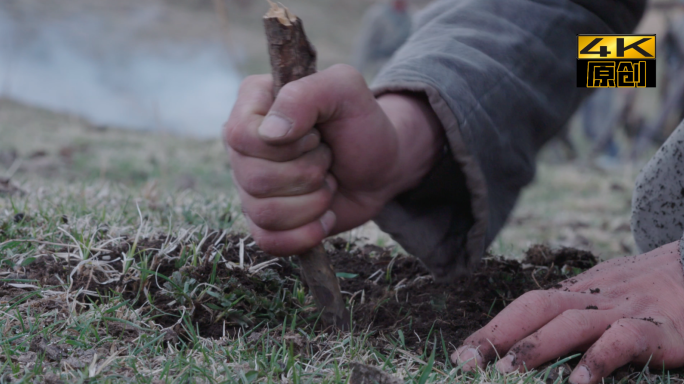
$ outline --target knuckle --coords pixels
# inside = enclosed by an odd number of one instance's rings
[[[331,164],[333,155],[332,150],[329,146],[324,143],[319,146],[319,152],[318,152],[321,160],[320,160],[319,164],[321,165],[327,170]]]
[[[327,170],[319,166],[311,166],[301,172],[298,182],[294,185],[300,186],[302,193],[311,192],[316,190],[322,187],[324,182],[325,177],[327,173]]]
[[[591,327],[591,323],[583,310],[571,309],[563,312],[558,318],[568,329],[586,329]]]
[[[254,88],[252,87],[259,85],[262,81],[263,79],[263,75],[250,75],[245,78],[241,83],[240,87],[240,91],[247,89]]]
[[[256,197],[265,197],[272,191],[271,182],[273,178],[261,172],[249,172],[241,178],[240,182],[240,186],[250,195]]]
[[[297,103],[306,100],[311,93],[307,81],[301,81],[307,78],[298,81],[294,81],[287,84],[281,89],[278,95],[278,98]]]
[[[258,247],[267,252],[272,251],[272,235],[265,231],[253,222],[247,213],[247,210],[243,206],[243,213],[248,219],[247,221],[252,239],[254,240]]]
[[[253,233],[252,235],[254,240],[259,248],[266,252],[272,253],[278,250],[279,248],[277,241],[274,241],[271,237],[266,235]]]
[[[525,307],[532,308],[543,311],[552,306],[552,302],[549,296],[549,292],[545,291],[538,290],[534,290],[526,293],[521,296],[518,300],[520,304]]]
[[[243,128],[239,123],[235,123],[227,122],[225,129],[225,140],[229,147],[238,152],[243,153],[247,143],[246,136]]]
[[[262,182],[262,181],[257,178],[253,177],[249,177],[240,181],[240,185],[246,193],[256,198],[265,197],[268,195],[268,189]]]
[[[257,206],[247,210],[248,215],[255,225],[265,229],[273,228],[280,220],[279,210],[271,203],[262,203]]]
[[[331,67],[331,70],[347,83],[349,83],[357,87],[367,88],[366,82],[363,76],[357,69],[350,65],[346,64],[338,64]]]
[[[624,318],[618,320],[614,323],[615,327],[615,332],[619,332],[622,334],[628,334],[634,337],[639,338],[643,336],[643,331],[636,325],[634,321],[627,321],[629,320]]]
[[[264,251],[276,255],[278,255],[283,251],[281,241],[278,240],[277,237],[268,235],[263,233],[253,233],[252,236],[257,245],[260,249]]]
[[[647,294],[637,297],[631,297],[629,300],[633,302],[629,304],[630,311],[634,314],[646,313],[651,312],[654,310],[657,311],[657,305],[654,305],[654,303],[658,303],[660,301],[658,297],[652,295]],[[627,290],[624,288],[623,292]]]
[[[315,150],[311,152],[311,156],[309,156],[303,161],[303,165],[298,168],[296,183],[302,185],[304,191],[312,192],[321,188],[327,175],[332,157],[331,151],[324,144]]]
[[[336,64],[332,66],[331,65],[330,70],[340,74],[341,76],[358,79],[363,77],[358,70],[352,66],[348,64]]]
[[[248,194],[254,197],[260,198],[280,196],[296,196],[311,193],[319,189],[323,186],[324,180],[326,173],[318,168],[312,167],[308,169],[301,170],[292,177],[283,178],[282,174],[275,174],[271,172],[250,172],[241,178],[240,185]]]
[[[642,328],[638,324],[637,322],[642,320],[635,320],[623,318],[618,320],[612,324],[611,328],[607,332],[619,333],[619,340],[626,345],[622,348],[627,348],[632,351],[641,352],[646,349],[648,342],[647,337]]]

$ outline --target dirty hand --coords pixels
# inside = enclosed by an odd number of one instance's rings
[[[464,367],[470,371],[477,366],[483,367],[500,353],[501,358],[495,367],[502,373],[535,368],[541,364],[576,351],[587,351],[568,379],[576,384],[596,383],[619,367],[628,363],[648,364],[658,369],[684,366],[684,276],[680,262],[679,242],[674,242],[642,255],[609,260],[571,279],[562,282],[560,288],[544,291],[528,292],[510,304],[487,325],[466,339],[452,356],[452,361],[459,364],[468,361]]]
[[[253,76],[245,79],[240,89],[238,99],[224,128],[224,139],[229,149],[234,178],[252,235],[262,249],[273,254],[284,256],[302,252],[318,244],[324,237],[356,227],[373,218],[387,202],[400,193],[416,186],[433,165],[441,150],[441,127],[425,98],[418,94],[386,94],[376,100],[360,74],[348,65],[338,65],[283,86],[274,102],[272,77],[268,75]]]

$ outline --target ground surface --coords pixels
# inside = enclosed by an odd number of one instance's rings
[[[230,169],[221,143],[216,139],[200,141],[173,136],[154,126],[147,127],[158,132],[136,133],[93,124],[74,116],[51,113],[0,98],[0,382],[132,382],[345,383],[373,366],[392,375],[397,382],[420,383],[455,382],[499,383],[558,382],[570,367],[565,362],[527,374],[502,377],[492,370],[465,375],[445,357],[472,331],[479,328],[522,292],[546,287],[589,268],[595,260],[637,253],[629,229],[630,196],[638,167],[625,166],[603,169],[580,162],[560,163],[553,152],[543,154],[535,183],[521,195],[520,203],[479,269],[450,286],[435,284],[422,266],[371,224],[326,242],[354,318],[353,333],[337,333],[322,328],[305,287],[300,283],[297,259],[275,259],[259,251],[246,234],[229,175]],[[242,75],[269,71],[260,17],[268,6],[248,0],[62,1],[58,7],[38,0],[7,1],[35,27],[43,20],[66,19],[75,14],[105,15],[108,22],[92,24],[105,29],[94,41],[80,23],[69,23],[96,53],[146,51],[182,44],[216,43],[228,52]],[[349,60],[362,13],[371,1],[293,0],[286,4],[302,18],[319,53],[320,68]],[[132,6],[164,7],[137,30],[131,47],[108,44],[128,20]],[[611,379],[669,382],[674,379],[627,366]],[[226,4],[222,13],[216,4]]]
[[[541,165],[536,183],[525,192],[508,225],[477,272],[449,286],[435,284],[424,268],[371,225],[325,243],[353,312],[354,330],[348,334],[322,329],[306,289],[301,283],[296,259],[275,259],[259,251],[243,230],[222,145],[217,141],[198,141],[162,134],[142,133],[93,126],[82,120],[0,100],[0,162],[9,181],[0,182],[0,348],[0,381],[47,382],[294,382],[346,383],[356,363],[379,368],[403,382],[503,382],[507,380],[492,371],[465,375],[445,357],[471,332],[486,323],[508,303],[527,290],[544,288],[580,272],[596,262],[590,252],[562,249],[566,246],[585,249],[604,258],[635,253],[628,226],[630,189],[635,171],[625,168],[608,171],[573,164]],[[513,378],[543,381],[548,371],[553,383],[562,367],[568,372],[567,364]],[[640,376],[641,371],[626,367],[616,378],[660,380],[660,376]]]

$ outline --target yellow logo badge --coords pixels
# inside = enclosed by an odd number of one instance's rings
[[[655,87],[656,35],[577,35],[577,86],[593,88],[620,87]]]

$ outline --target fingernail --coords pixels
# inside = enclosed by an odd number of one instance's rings
[[[579,365],[572,373],[569,378],[568,381],[573,384],[586,384],[590,382],[591,378],[591,374],[588,368],[583,365]]]
[[[284,136],[288,133],[292,126],[292,122],[287,120],[282,117],[277,115],[269,114],[264,119],[258,130],[259,135],[263,137],[273,139],[280,138]]]
[[[320,142],[320,135],[317,133],[313,133],[313,132],[308,134],[302,139],[300,143],[302,153],[303,152],[307,152],[312,150],[318,146]]]
[[[518,369],[513,365],[515,361],[515,354],[509,353],[503,358],[498,361],[495,366],[497,370],[501,373],[505,374],[510,373]]]
[[[330,210],[329,210],[320,218],[320,222],[323,228],[326,237],[327,236],[328,236],[334,225],[336,220],[336,216],[335,213]]]
[[[328,174],[325,178],[325,182],[330,191],[335,192],[337,187],[337,182],[335,178],[330,174]]]
[[[466,371],[470,371],[474,369],[479,366],[483,359],[482,356],[478,350],[474,348],[466,346],[462,346],[456,350],[457,360],[457,364],[459,365],[463,364],[462,369]]]

